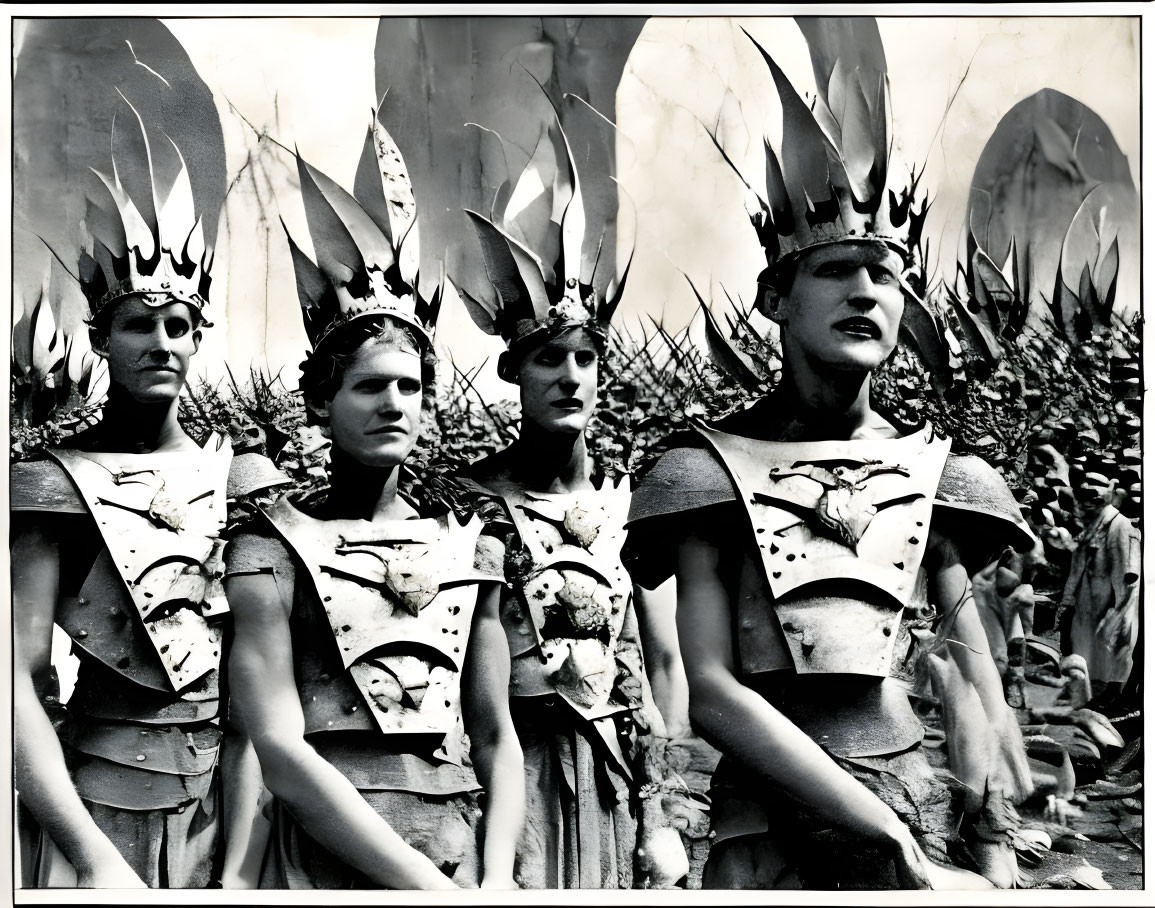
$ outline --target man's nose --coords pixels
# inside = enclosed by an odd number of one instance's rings
[[[396,384],[390,384],[383,391],[380,397],[378,408],[378,413],[382,415],[395,415],[401,413],[400,399],[401,395],[400,390]]]
[[[172,340],[163,324],[158,324],[152,332],[150,339],[150,352],[161,353],[166,355],[172,351]]]
[[[580,382],[579,368],[574,355],[571,354],[566,356],[561,365],[560,371],[559,382],[563,385],[569,387],[576,387]]]
[[[860,266],[848,275],[848,302],[861,309],[869,309],[878,304],[877,291],[877,286],[867,266]]]

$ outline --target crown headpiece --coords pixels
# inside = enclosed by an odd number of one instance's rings
[[[500,334],[509,348],[498,362],[498,375],[507,381],[515,381],[516,351],[573,327],[582,327],[603,337],[623,293],[630,262],[618,280],[613,249],[602,252],[608,238],[613,238],[617,215],[617,191],[584,192],[569,138],[562,128],[560,115],[555,107],[553,117],[542,129],[534,152],[515,182],[507,179],[498,190],[491,218],[470,210],[465,211],[479,238],[487,281],[493,292],[491,300],[478,300],[464,290],[459,291],[473,320],[486,334]],[[612,139],[612,124],[574,95],[566,95],[564,101],[575,106],[575,114],[608,129],[591,132],[591,141]],[[612,175],[589,170],[585,178],[610,180]],[[587,159],[613,161],[611,155],[588,155]]]
[[[170,137],[164,137],[172,152],[153,148],[144,123],[136,109],[122,96],[135,118],[135,126],[122,131],[113,115],[112,175],[93,170],[106,188],[114,206],[101,205],[88,198],[85,223],[92,240],[92,251],[80,253],[79,280],[93,318],[104,308],[125,296],[136,295],[152,307],[181,301],[202,312],[208,301],[212,252],[206,245],[202,220],[206,215],[215,218],[218,212],[197,212],[189,173],[180,150]]]
[[[911,209],[912,193],[906,186],[897,193],[887,187],[890,146],[890,123],[886,61],[876,22],[870,18],[803,18],[796,20],[807,41],[819,96],[808,106],[767,51],[746,31],[770,70],[782,108],[782,142],[777,150],[764,138],[766,191],[764,196],[747,183],[759,203],[750,215],[770,267],[814,246],[845,241],[871,240],[885,242],[905,256],[907,236],[912,226]],[[743,176],[719,145],[719,149],[738,175]]]
[[[297,155],[298,173],[309,232],[317,260],[315,264],[286,233],[291,250],[304,325],[314,352],[335,332],[357,319],[387,316],[413,329],[422,341],[432,346],[432,335],[441,301],[441,285],[428,301],[418,293],[417,274],[403,275],[403,248],[418,241],[416,215],[402,236],[394,238],[377,147],[387,135],[375,118],[369,127],[356,173],[352,195]],[[412,194],[407,179],[402,188]]]

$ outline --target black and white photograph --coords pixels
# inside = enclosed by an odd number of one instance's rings
[[[878,905],[879,891],[940,889],[961,903],[1038,904],[1001,889],[1144,891],[1143,414],[1141,4],[940,6],[901,7],[525,7],[11,7],[8,488],[11,782],[7,792],[12,900],[322,904],[395,898],[369,890],[443,890],[436,903],[685,901],[839,899]]]

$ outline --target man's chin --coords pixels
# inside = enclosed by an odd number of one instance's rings
[[[181,384],[170,382],[166,382],[144,387],[138,387],[134,389],[127,389],[130,397],[139,404],[146,404],[170,403],[179,397],[181,389]]]
[[[406,461],[412,449],[410,445],[392,445],[386,448],[356,451],[344,451],[350,458],[365,467],[372,469],[388,470],[398,467]]]
[[[579,435],[584,432],[589,420],[590,416],[583,413],[574,413],[551,418],[543,424],[539,423],[539,427],[552,434],[565,435]]]
[[[832,354],[826,364],[831,370],[847,372],[873,372],[880,368],[889,355],[889,351],[884,352],[876,349],[851,349]]]

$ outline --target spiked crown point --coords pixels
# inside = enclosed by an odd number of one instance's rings
[[[165,134],[163,144],[154,150],[146,125],[134,106],[121,93],[121,98],[131,113],[130,123],[124,127],[114,114],[112,133],[111,175],[93,170],[106,191],[106,200],[88,199],[85,222],[92,249],[81,253],[78,270],[81,287],[89,303],[90,319],[96,317],[106,306],[130,295],[137,296],[153,307],[181,301],[202,312],[208,303],[212,251],[206,244],[203,226],[204,217],[216,218],[218,212],[198,211],[186,162],[177,144]]]
[[[589,171],[580,176],[570,138],[563,129],[561,113],[551,99],[554,117],[542,127],[535,150],[516,179],[509,179],[497,190],[492,215],[465,210],[479,240],[485,282],[492,288],[492,299],[480,300],[463,291],[461,295],[474,322],[486,333],[501,335],[509,348],[497,365],[499,376],[514,381],[514,349],[574,327],[582,327],[603,338],[624,291],[628,262],[619,281],[613,272],[613,255],[602,255],[607,236],[612,236],[617,217],[617,192],[583,192],[583,180],[612,180],[611,173]],[[613,142],[613,124],[575,96],[565,94],[563,101],[574,120],[581,118],[596,127],[590,131],[591,141]]]
[[[304,325],[314,353],[331,334],[359,318],[387,316],[412,328],[423,342],[430,346],[441,300],[441,286],[428,301],[417,291],[417,275],[403,275],[402,265],[409,244],[419,241],[416,217],[399,237],[390,222],[389,203],[383,181],[380,145],[389,137],[374,115],[362,148],[352,194],[296,154],[302,199],[316,263],[303,252],[285,227],[292,257]],[[412,197],[411,187],[405,178],[403,189]]]
[[[796,19],[807,41],[819,93],[812,106],[807,104],[766,49],[750,33],[743,31],[767,65],[782,107],[782,143],[778,150],[764,140],[766,194],[755,193],[759,205],[750,215],[770,267],[814,246],[847,241],[882,241],[905,256],[911,224],[911,193],[889,187],[890,125],[889,94],[885,58],[876,22],[869,18],[823,18]],[[727,163],[737,172],[737,168],[714,138]]]

